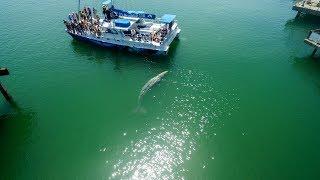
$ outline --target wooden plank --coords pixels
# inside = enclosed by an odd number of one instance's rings
[[[317,48],[315,48],[311,56],[314,57],[315,57],[316,51],[317,53]]]
[[[0,76],[9,75],[9,72],[7,68],[0,68]]]
[[[315,42],[312,41],[308,39],[305,39],[304,42],[309,45],[313,47],[320,48],[320,45]]]

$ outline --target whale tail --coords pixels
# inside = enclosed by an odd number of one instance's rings
[[[147,113],[146,109],[142,107],[137,107],[134,112],[136,113],[140,113],[143,114]]]
[[[139,97],[138,102],[136,109],[133,111],[136,113],[140,113],[145,114],[146,113],[146,109],[142,107],[141,99]]]
[[[139,113],[144,114],[147,112],[145,108],[144,108],[139,104],[134,111],[135,113]]]

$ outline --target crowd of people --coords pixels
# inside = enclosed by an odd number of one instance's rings
[[[97,12],[95,8],[84,7],[84,9],[77,13],[73,13],[69,14],[68,19],[63,21],[68,31],[75,34],[79,34],[84,35],[90,33],[95,35],[99,38],[102,34],[101,29],[99,21],[100,21],[100,17],[97,14]]]
[[[77,13],[72,13],[68,15],[68,20],[63,21],[66,27],[68,32],[75,34],[84,35],[92,34],[99,38],[102,37],[102,28],[100,24],[100,18],[95,8],[84,7],[82,10]],[[138,20],[135,24],[137,25],[127,32],[125,31],[123,32],[125,36],[128,36],[134,40],[148,42],[152,41],[153,42],[161,43],[163,41],[169,30],[168,26],[160,28],[160,29],[150,34],[139,34],[140,26],[141,28],[145,27],[143,20]],[[113,19],[118,17],[114,13],[105,7],[103,7],[103,11],[104,21],[109,22]]]
[[[318,0],[303,0],[302,5],[303,7],[306,3],[308,6],[320,7],[320,1]]]

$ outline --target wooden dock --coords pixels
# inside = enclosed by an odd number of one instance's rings
[[[298,12],[296,16],[297,17],[298,17],[302,14],[300,13],[313,15],[318,16],[320,16],[320,0],[301,0],[299,1],[298,1],[294,4],[292,9]]]
[[[316,53],[318,49],[319,47],[320,49],[320,29],[315,29],[317,30],[311,30],[308,35],[304,41],[305,43],[314,48],[315,48],[312,54],[313,57]]]

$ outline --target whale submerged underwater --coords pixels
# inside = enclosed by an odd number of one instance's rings
[[[137,111],[141,110],[141,102],[143,98],[152,87],[161,81],[164,76],[169,72],[167,71],[165,71],[152,78],[143,86],[140,92],[138,99],[138,106]]]

